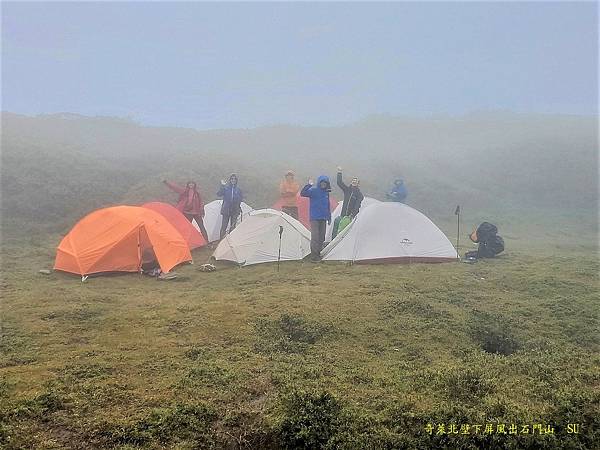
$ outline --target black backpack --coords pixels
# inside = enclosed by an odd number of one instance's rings
[[[504,251],[504,242],[503,238],[499,235],[497,235],[488,242],[488,246],[494,253],[494,255],[497,255]]]
[[[470,251],[465,254],[465,258],[469,260],[475,260],[479,258],[491,258],[499,254],[504,251],[504,241],[502,237],[496,234],[498,230],[495,225],[488,222],[484,222],[479,225],[476,231],[477,238],[476,242],[471,236],[472,241],[479,243],[478,249],[475,251]]]
[[[477,242],[486,242],[492,239],[497,234],[498,230],[495,225],[488,222],[482,222],[477,229]]]
[[[477,252],[478,258],[490,258],[495,256],[501,253],[504,249],[504,241],[502,237],[498,235],[495,235],[487,240],[480,242]]]

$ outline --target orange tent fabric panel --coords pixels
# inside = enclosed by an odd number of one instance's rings
[[[135,272],[140,269],[142,251],[149,246],[153,247],[156,258],[162,270],[168,273],[175,265],[192,260],[187,243],[180,234],[162,215],[146,208],[126,206],[118,206],[94,211],[79,221],[63,239],[58,246],[54,269],[82,275],[113,271]]]
[[[57,249],[57,252],[54,269],[61,268],[60,270],[63,270],[74,273],[83,273],[79,265],[78,259],[73,248],[71,244],[71,239],[66,236],[61,243]],[[69,269],[62,269],[67,268]]]
[[[141,228],[135,228],[128,234],[122,237],[122,239],[112,247],[105,249],[102,254],[90,259],[88,264],[84,265],[85,269],[85,273],[118,272],[137,272],[140,268],[138,253],[138,244],[140,241],[140,233],[144,230]]]
[[[190,250],[186,241],[181,235],[163,216],[156,212],[143,208],[138,208],[144,211],[143,216],[145,230],[152,245],[159,264],[164,272],[167,272],[180,263],[192,260]]]
[[[177,208],[169,204],[161,202],[150,202],[142,205],[142,207],[152,210],[160,214],[168,220],[178,231],[186,241],[190,249],[193,249],[201,247],[207,244],[207,243],[202,235],[186,218]]]

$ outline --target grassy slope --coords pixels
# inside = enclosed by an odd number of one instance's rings
[[[346,130],[276,128],[252,131],[198,133],[188,130],[142,129],[131,124],[99,120],[80,128],[49,118],[3,133],[2,339],[0,343],[0,444],[10,448],[103,447],[263,447],[328,445],[343,448],[557,448],[592,448],[598,437],[599,395],[597,230],[593,170],[598,156],[591,157],[587,132],[580,134],[577,120],[561,122],[548,137],[519,139],[500,127],[486,125],[489,142],[511,136],[499,153],[488,149],[501,166],[481,166],[475,142],[449,166],[448,160],[434,162],[422,156],[441,142],[460,147],[471,124],[456,131],[456,123],[438,127],[438,142],[420,143],[418,136],[434,134],[430,125],[403,123],[391,133],[384,123],[368,123]],[[256,153],[242,161],[245,186],[255,205],[269,204],[274,194],[271,181],[289,164],[281,159],[280,148],[333,150],[321,161],[319,151],[294,161],[301,173],[311,173],[324,164],[362,167],[365,192],[380,196],[385,188],[380,181],[400,171],[410,175],[413,204],[425,212],[454,240],[453,206],[457,197],[465,207],[464,228],[486,219],[498,224],[507,244],[507,253],[497,260],[468,265],[363,266],[284,264],[279,274],[269,265],[240,269],[222,267],[212,275],[198,272],[195,266],[181,267],[179,281],[162,283],[135,275],[89,279],[85,284],[65,274],[39,275],[36,270],[51,266],[59,238],[79,215],[104,204],[173,198],[160,187],[162,177],[201,177],[209,187],[236,164],[236,149],[247,147]],[[545,423],[557,425],[557,436],[429,437],[423,429],[428,422],[463,423]],[[543,155],[544,141],[554,143],[559,134],[582,154],[562,167],[554,147]],[[417,149],[403,156],[401,166],[384,158],[395,140],[406,136],[404,143]],[[391,141],[382,143],[385,151],[366,161],[362,146],[387,132]],[[525,141],[538,143],[521,165],[510,164]],[[570,421],[584,424],[580,436],[566,436],[564,426]],[[561,172],[556,192],[543,181]],[[136,149],[124,165],[118,154],[129,147]],[[512,354],[498,355],[483,351],[489,345]],[[200,250],[194,260],[203,262],[209,253]],[[486,209],[485,199],[498,201],[494,208]],[[486,169],[485,177],[464,175]],[[504,183],[505,174],[518,174]]]
[[[570,252],[562,256],[538,255],[511,250],[501,258],[472,265],[462,264],[394,266],[366,266],[283,264],[279,275],[272,264],[242,269],[226,268],[211,274],[199,273],[193,265],[179,268],[180,280],[164,283],[135,275],[94,278],[83,284],[67,274],[38,275],[35,268],[47,266],[53,254],[49,243],[34,239],[27,247],[20,240],[9,244],[15,263],[5,275],[1,363],[5,442],[11,447],[76,447],[124,445],[218,445],[261,447],[286,443],[280,428],[294,412],[284,409],[286,395],[299,390],[331,392],[341,403],[345,426],[335,427],[338,444],[352,448],[390,446],[426,446],[430,439],[423,430],[428,422],[552,423],[558,427],[556,437],[512,437],[498,445],[555,447],[558,443],[588,445],[598,436],[598,263],[592,252]],[[506,357],[483,352],[486,326],[515,345],[516,352]],[[493,445],[472,436],[439,438],[432,446]],[[200,426],[175,420],[186,405],[202,405]],[[564,432],[567,421],[585,424],[578,441]],[[194,256],[199,262],[209,254],[202,250]]]

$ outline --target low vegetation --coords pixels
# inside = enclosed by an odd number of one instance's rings
[[[599,438],[598,315],[598,260],[578,251],[551,257],[510,250],[498,259],[471,264],[385,266],[285,263],[278,274],[271,264],[245,268],[220,267],[216,273],[200,273],[194,265],[177,268],[184,281],[162,282],[137,275],[107,276],[88,279],[85,283],[67,274],[38,275],[37,269],[51,264],[55,236],[40,247],[21,241],[16,249],[21,255],[5,273],[2,329],[0,438],[5,448],[165,447],[170,448],[592,448]],[[552,425],[555,434],[460,433],[460,425],[519,425]],[[580,433],[567,433],[568,424],[580,424]],[[203,250],[195,252],[195,260],[204,260],[209,253]],[[454,423],[459,434],[447,431]]]

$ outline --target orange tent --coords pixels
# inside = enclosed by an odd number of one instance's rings
[[[193,249],[201,247],[207,244],[204,238],[201,234],[186,218],[177,208],[169,204],[161,202],[150,202],[142,205],[143,208],[147,208],[159,213],[173,225],[187,242],[190,249]]]
[[[299,221],[309,230],[311,230],[309,213],[310,209],[310,199],[306,197],[302,197],[298,192],[296,198],[298,210]],[[330,211],[333,212],[339,203],[330,194]],[[283,202],[280,198],[272,207],[272,209],[281,210]]]
[[[54,269],[86,276],[97,273],[118,271],[127,272],[139,272],[142,262],[142,256],[152,250],[162,271],[167,272],[178,264],[192,260],[189,248],[185,240],[177,230],[160,214],[147,208],[128,206],[117,206],[94,211],[79,221],[63,239],[57,249]]]

